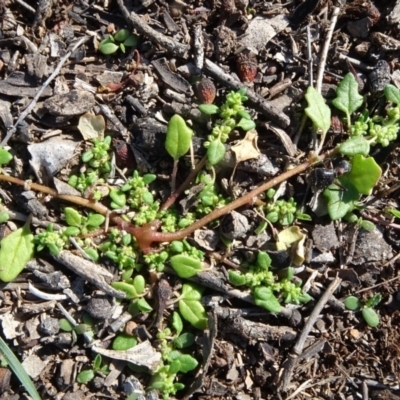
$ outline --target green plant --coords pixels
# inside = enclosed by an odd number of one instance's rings
[[[126,29],[121,29],[114,34],[105,39],[100,42],[99,47],[99,51],[106,55],[114,54],[120,49],[124,54],[127,47],[136,47],[138,42],[138,37],[132,34]]]
[[[0,352],[13,372],[32,398],[34,400],[41,400],[39,393],[38,393],[34,384],[18,359],[13,352],[8,346],[6,342],[0,337]]]
[[[344,301],[345,307],[350,310],[355,311],[360,311],[365,321],[370,327],[374,327],[378,326],[380,320],[378,315],[373,308],[378,305],[382,298],[379,293],[374,295],[364,302],[358,298],[354,296],[348,296]]]
[[[109,368],[107,364],[102,364],[102,356],[99,354],[97,354],[93,361],[92,367],[94,367],[92,369],[82,370],[77,376],[77,382],[82,384],[86,384],[92,380],[93,380],[97,372],[105,375],[109,373]]]
[[[0,257],[0,280],[4,282],[9,282],[15,279],[23,269],[28,261],[32,259],[34,255],[34,235],[32,234],[29,225],[31,220],[28,220],[26,224],[22,227],[13,232],[1,240]]]
[[[103,184],[111,171],[111,136],[107,136],[103,139],[93,139],[93,146],[83,153],[81,158],[84,165],[83,171],[78,175],[71,175],[68,182],[71,186],[83,193],[89,189],[91,190],[90,197],[97,201],[99,200],[104,196],[101,192],[96,190],[96,186]]]
[[[218,164],[223,158],[225,154],[225,148],[224,143],[228,141],[229,135],[234,128],[240,128],[246,131],[254,129],[255,124],[250,115],[244,108],[243,103],[248,99],[245,93],[245,89],[241,89],[236,92],[231,92],[227,94],[225,102],[221,107],[219,107],[213,104],[205,104],[199,105],[199,109],[205,114],[210,115],[218,114],[220,119],[216,121],[213,128],[204,145],[207,149],[207,155],[209,163],[212,165]]]
[[[229,282],[235,286],[246,286],[250,288],[256,304],[266,309],[271,312],[280,312],[282,302],[286,304],[289,303],[299,304],[306,303],[312,299],[307,293],[303,293],[301,289],[301,282],[295,283],[292,282],[293,276],[293,268],[288,268],[285,277],[281,278],[270,269],[271,265],[271,259],[267,253],[263,252],[259,252],[255,263],[247,266],[245,272],[231,270],[228,272]]]
[[[178,115],[173,115],[168,124],[165,146],[166,150],[173,159],[174,160],[172,176],[171,177],[171,189],[173,193],[175,191],[177,168],[179,159],[185,155],[189,150],[191,143],[193,132],[186,124],[186,123],[182,117]]]
[[[183,323],[178,313],[174,312],[172,319],[172,325],[175,331],[175,335],[170,328],[166,328],[162,331],[158,333],[157,338],[159,341],[159,346],[162,356],[162,362],[150,382],[149,390],[154,389],[159,390],[162,394],[164,399],[167,400],[171,395],[175,395],[177,391],[182,390],[186,385],[176,381],[180,374],[185,374],[193,370],[198,366],[198,362],[195,358],[188,354],[184,354],[181,350],[186,349],[194,344],[194,335],[189,332],[182,333],[183,327]]]

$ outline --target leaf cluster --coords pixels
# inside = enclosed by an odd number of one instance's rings
[[[286,277],[279,279],[279,277],[270,270],[271,266],[271,259],[267,253],[263,252],[259,252],[255,263],[249,265],[243,273],[239,271],[231,270],[228,272],[229,282],[235,286],[246,286],[250,288],[256,304],[266,309],[271,312],[278,313],[281,309],[281,302],[299,304],[306,303],[312,299],[307,293],[303,293],[301,289],[301,283],[292,283],[293,273],[293,268],[288,268]]]
[[[211,165],[216,165],[223,159],[226,150],[224,144],[228,139],[229,135],[234,128],[242,128],[245,132],[255,128],[255,124],[250,115],[244,108],[243,103],[248,99],[245,93],[245,89],[241,89],[236,92],[231,92],[227,94],[224,104],[219,107],[213,104],[205,104],[199,105],[200,111],[207,115],[217,115],[219,118],[214,124],[212,131],[204,145],[207,149],[207,154],[208,160]]]
[[[136,47],[138,43],[138,36],[131,33],[126,29],[121,29],[113,35],[111,35],[107,38],[101,41],[98,48],[100,52],[106,55],[110,55],[116,53],[120,49],[124,54],[127,47]]]
[[[358,298],[354,296],[349,296],[345,299],[344,303],[346,308],[353,311],[360,311],[366,323],[371,327],[377,327],[380,321],[379,316],[373,308],[377,306],[381,302],[382,296],[378,293],[371,297],[367,301],[363,302]]]

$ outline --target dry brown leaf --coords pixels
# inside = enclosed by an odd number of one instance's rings
[[[260,154],[261,154],[257,144],[258,135],[257,131],[253,129],[247,132],[245,137],[230,149],[235,153],[237,163],[251,159],[258,158]]]
[[[105,125],[105,121],[102,115],[95,115],[90,113],[86,113],[80,117],[79,121],[78,128],[82,135],[85,140],[98,139],[102,139],[104,136],[104,132],[106,127]]]

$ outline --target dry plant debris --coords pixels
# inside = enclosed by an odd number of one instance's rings
[[[110,398],[119,399],[376,399],[395,400],[400,398],[400,263],[399,144],[400,98],[400,0],[381,0],[267,2],[227,0],[63,1],[40,0],[33,6],[23,0],[4,0],[0,5],[0,281],[0,334],[33,382],[39,398],[65,400]],[[30,390],[19,383],[5,357],[0,357],[0,398],[18,399]]]

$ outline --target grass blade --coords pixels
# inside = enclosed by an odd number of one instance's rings
[[[0,337],[0,352],[3,356],[12,370],[33,400],[42,400],[34,385],[31,379],[28,375],[18,359],[8,346],[6,342]]]

